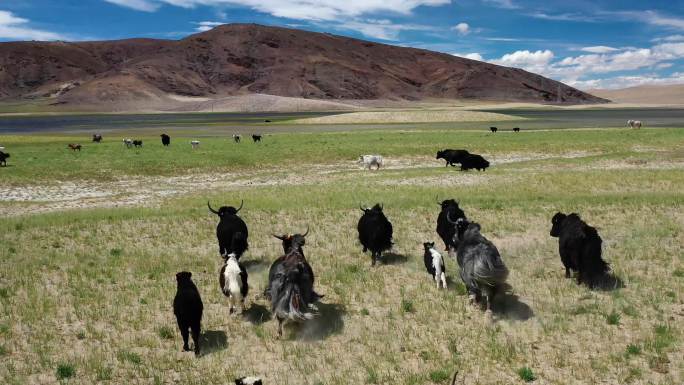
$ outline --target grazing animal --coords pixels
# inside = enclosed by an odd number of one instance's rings
[[[191,333],[194,344],[194,352],[197,357],[200,353],[200,337],[201,322],[203,310],[203,304],[198,290],[191,278],[192,273],[188,272],[180,272],[176,274],[177,286],[177,292],[173,304],[173,308],[183,340],[183,351],[190,351],[188,343],[189,332]]]
[[[225,258],[230,254],[235,254],[237,261],[248,248],[248,229],[245,223],[237,214],[242,209],[244,201],[242,201],[240,207],[236,209],[232,206],[223,206],[217,211],[212,208],[207,201],[207,205],[210,211],[219,216],[219,222],[217,226],[216,233],[219,245],[220,255]]]
[[[641,121],[633,120],[628,120],[627,125],[631,128],[636,129],[640,129],[642,125],[642,123]]]
[[[241,313],[244,313],[244,302],[249,290],[248,283],[248,274],[243,265],[239,263],[235,254],[229,254],[224,263],[220,271],[219,280],[221,290],[225,296],[229,298],[230,304],[229,313],[233,314],[238,304],[240,305]]]
[[[436,159],[443,159],[447,162],[445,166],[453,166],[458,163],[461,163],[463,159],[469,155],[469,152],[465,150],[458,150],[446,149],[437,152]]]
[[[471,223],[464,219],[458,219],[457,232],[459,239],[459,245],[457,251],[457,261],[460,268],[460,276],[468,291],[471,303],[484,301],[485,309],[490,312],[493,298],[507,279],[509,272],[502,259],[496,247],[480,233],[481,226],[476,223]]]
[[[254,134],[253,136],[252,134],[252,138],[254,143],[261,142],[262,138],[262,135],[258,135]]]
[[[199,147],[200,143],[198,140],[194,140],[190,142],[191,145],[193,149],[195,149]]]
[[[169,146],[170,144],[171,139],[170,136],[164,133],[160,135],[163,146]]]
[[[240,143],[241,141],[241,135],[235,134],[234,133],[233,138],[234,142],[236,143]]]
[[[363,155],[358,158],[358,163],[362,164],[364,168],[368,168],[368,170],[371,170],[372,166],[376,166],[376,170],[380,170],[379,169],[383,164],[383,157],[380,155]]]
[[[456,236],[456,221],[460,218],[466,219],[465,214],[458,204],[458,202],[453,199],[449,199],[437,204],[440,204],[441,210],[437,219],[437,224],[436,231],[445,244],[445,250],[450,251],[455,251],[458,245],[458,240]]]
[[[143,145],[143,141],[141,140],[133,140],[132,143],[135,147],[142,147]]]
[[[437,285],[437,288],[443,287],[445,289],[447,288],[445,264],[442,256],[434,247],[434,242],[423,243],[424,249],[424,262],[428,273],[431,274]]]
[[[264,121],[264,122],[269,123],[272,121],[267,119],[265,120]]]
[[[513,130],[515,132],[520,132],[520,128],[518,127],[514,127]]]
[[[391,249],[392,245],[392,240],[393,230],[392,225],[383,212],[383,208],[379,203],[371,208],[359,208],[364,212],[357,225],[359,240],[362,245],[364,253],[370,250],[372,254],[372,266],[375,266],[377,260],[381,258],[382,252]]]
[[[235,385],[263,385],[261,378],[255,377],[244,377],[236,379],[235,380]]]
[[[68,148],[75,152],[76,150],[81,151],[82,146],[79,144],[68,144]]]
[[[472,169],[476,169],[479,171],[485,171],[489,167],[490,163],[480,155],[474,154],[470,154],[464,158],[461,164],[461,170],[466,171]]]
[[[7,166],[6,159],[7,159],[11,156],[9,155],[11,154],[0,151],[0,163],[1,165],[6,167]]]
[[[100,143],[102,140],[102,136],[99,134],[93,134],[92,139],[93,142]]]
[[[602,259],[602,240],[595,228],[585,223],[578,214],[572,213],[568,215],[558,212],[553,216],[550,236],[559,238],[559,252],[561,260],[565,268],[565,277],[570,279],[570,270],[576,271],[576,278],[577,284],[585,283],[591,287],[598,283],[597,279],[601,278],[609,271],[609,264]]]
[[[496,127],[490,127],[490,131],[493,133],[496,133],[498,130],[498,128]]]
[[[123,139],[123,143],[127,148],[131,148],[133,145],[133,140],[129,138],[125,138]]]
[[[304,256],[302,248],[305,244],[305,235],[296,234],[292,236],[289,250],[282,256],[274,261],[269,270],[269,283],[265,295],[271,302],[271,309],[278,323],[278,335],[282,337],[282,326],[287,321],[293,321],[298,322],[313,319],[315,315],[311,310],[316,308],[312,305],[321,298],[313,289],[314,281],[313,270]]]

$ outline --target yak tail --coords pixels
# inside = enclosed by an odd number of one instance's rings
[[[477,259],[474,264],[473,271],[474,278],[480,282],[492,286],[497,286],[504,283],[509,275],[509,271],[503,262],[500,258],[494,258],[490,256],[485,256]]]
[[[303,302],[301,297],[298,293],[293,293],[290,298],[289,303],[289,308],[288,317],[292,320],[298,320],[302,321],[306,320],[310,320],[314,318],[315,314],[311,312],[307,311],[302,311],[302,307],[308,308],[308,305]]]

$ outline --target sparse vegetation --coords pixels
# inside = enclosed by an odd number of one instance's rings
[[[62,363],[57,366],[56,375],[57,379],[60,380],[69,378],[73,377],[76,373],[76,371],[75,367],[71,364],[66,363]]]
[[[450,373],[447,371],[443,369],[439,370],[434,370],[429,373],[429,377],[432,382],[437,384],[446,383],[450,378]]]
[[[521,379],[526,382],[531,382],[535,380],[536,380],[536,378],[532,370],[528,367],[523,367],[519,369],[517,373],[520,378]]]
[[[96,150],[87,145],[82,154],[63,154],[62,144],[73,139],[67,136],[2,137],[2,144],[14,148],[21,165],[0,169],[1,189],[26,189],[96,180],[105,185],[120,177],[153,190],[167,177],[185,178],[196,172],[215,176],[199,188],[194,184],[182,193],[128,205],[54,211],[60,202],[0,202],[0,211],[9,213],[0,224],[0,354],[7,370],[0,371],[0,383],[21,384],[55,376],[57,363],[70,362],[74,371],[68,382],[192,382],[201,374],[203,384],[223,384],[234,374],[249,373],[266,377],[267,383],[382,384],[448,383],[442,370],[458,366],[460,379],[477,371],[479,383],[519,383],[532,379],[551,384],[568,383],[568,372],[576,383],[678,383],[679,367],[672,352],[682,351],[679,306],[684,290],[679,242],[684,226],[679,212],[684,184],[681,130],[643,129],[639,132],[611,130],[545,131],[487,137],[484,133],[424,129],[413,131],[387,131],[281,134],[267,136],[261,148],[246,142],[237,147],[219,136],[203,139],[200,151],[163,152],[152,145],[136,154],[107,139]],[[454,260],[446,257],[449,290],[436,290],[423,265],[421,242],[435,239],[436,198],[456,197],[470,219],[480,222],[484,234],[496,244],[510,270],[510,289],[500,297],[492,325],[486,322],[481,310],[470,306]],[[312,227],[305,252],[316,274],[316,290],[324,295],[318,318],[304,325],[287,325],[284,340],[278,340],[269,304],[261,298],[271,261],[282,253],[281,244],[269,234],[299,231]],[[551,215],[556,211],[579,212],[602,233],[605,256],[616,276],[627,282],[620,290],[591,290],[564,278],[556,240],[548,236]],[[245,198],[242,216],[250,227],[250,249],[241,260],[249,266],[250,291],[245,317],[228,317],[225,297],[218,290],[217,272],[220,265],[215,236],[215,217],[207,213],[206,201],[234,204]],[[175,288],[174,273],[191,270],[205,302],[202,340],[208,349],[200,360],[185,352],[170,308]],[[394,254],[404,256],[371,268],[356,239],[357,205],[382,202],[395,227]],[[437,147],[468,147],[499,160],[485,173],[459,172],[433,161]],[[353,163],[356,155],[382,148],[392,166],[373,173],[359,171]],[[118,203],[132,197],[121,193],[104,198]],[[260,166],[264,158],[280,161]]]

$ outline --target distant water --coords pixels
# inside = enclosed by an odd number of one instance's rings
[[[17,116],[0,116],[0,134],[48,132],[109,132],[118,130],[157,129],[161,132],[168,129],[207,129],[230,130],[235,132],[314,131],[326,131],[360,129],[411,128],[409,127],[444,129],[452,128],[463,129],[487,129],[491,125],[507,130],[517,126],[526,129],[541,129],[587,127],[626,127],[627,120],[631,119],[644,121],[644,127],[667,127],[684,128],[684,109],[662,108],[636,108],[632,109],[559,110],[545,109],[495,109],[486,111],[523,117],[532,120],[526,121],[490,122],[409,123],[400,125],[394,124],[322,125],[302,125],[282,124],[290,119],[324,116],[341,112],[262,113],[191,113],[169,114],[105,114],[71,115]]]

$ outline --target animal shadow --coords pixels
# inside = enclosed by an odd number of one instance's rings
[[[383,254],[379,260],[381,264],[391,265],[402,264],[407,262],[408,261],[408,257],[402,254],[399,254],[391,252],[389,253]]]
[[[340,333],[344,327],[343,315],[347,313],[344,305],[317,303],[318,313],[314,319],[307,321],[300,326],[296,332],[296,337],[299,339],[312,341],[323,340],[332,335]]]
[[[205,355],[209,354],[226,349],[228,346],[227,334],[223,331],[211,330],[206,330],[200,335],[201,347],[201,355]]]
[[[612,273],[609,273],[598,279],[593,283],[592,288],[593,290],[604,291],[612,291],[624,288],[625,286],[623,280],[617,276]]]
[[[254,325],[259,325],[264,323],[272,319],[271,312],[263,305],[252,303],[249,309],[246,309],[243,315],[243,318]]]
[[[254,259],[252,260],[240,261],[240,262],[248,272],[253,272],[262,270],[266,268],[267,264],[263,259]]]
[[[534,313],[530,306],[519,300],[519,297],[513,293],[509,285],[505,285],[500,294],[495,297],[492,303],[492,312],[501,318],[518,321],[524,321],[533,317]]]

